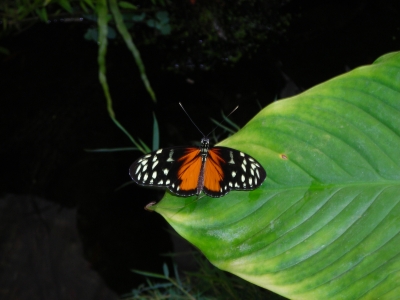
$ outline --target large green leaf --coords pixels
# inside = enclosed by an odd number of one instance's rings
[[[199,248],[214,265],[286,297],[296,299],[345,299],[398,298],[400,294],[400,59],[400,52],[383,56],[370,66],[361,67],[317,86],[295,97],[275,102],[264,109],[239,132],[220,144],[241,150],[255,157],[266,169],[268,176],[261,188],[250,192],[235,191],[222,198],[188,198],[176,197],[168,193],[154,208],[172,225],[179,234]]]

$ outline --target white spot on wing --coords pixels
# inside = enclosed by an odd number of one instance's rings
[[[156,154],[158,154],[162,153],[162,149],[160,149],[156,151]]]
[[[157,171],[154,171],[152,174],[152,177],[154,180],[157,176]]]
[[[163,168],[163,172],[166,176],[168,174],[169,170],[170,169],[165,168],[164,170]]]
[[[153,179],[151,179],[149,183],[149,184],[153,184]]]
[[[239,188],[240,187],[238,183],[236,181],[235,186],[237,188]]]
[[[142,172],[146,171],[147,170],[147,166],[149,165],[145,164],[147,165],[144,165]]]
[[[144,160],[140,163],[143,165],[146,165],[148,161],[149,160]]]
[[[245,165],[247,165],[247,162],[245,158],[243,161],[244,166]]]
[[[160,185],[164,184],[163,183],[163,180],[162,179],[157,183]]]
[[[253,169],[250,169],[251,176],[252,174],[254,177],[254,173]]]
[[[171,162],[175,160],[172,158],[174,151],[172,148],[169,153],[169,159],[168,157],[167,162]]]
[[[168,178],[166,181],[167,186],[170,182],[170,180]]]
[[[232,182],[229,182],[229,186],[232,187],[233,186]]]
[[[153,162],[156,161],[157,161],[157,156],[155,155],[152,160]]]
[[[139,164],[136,170],[135,174],[137,174],[139,171],[141,167],[141,165]]]
[[[234,171],[232,171],[232,177],[234,178],[236,176],[236,172]]]
[[[137,178],[139,179],[137,180],[140,180],[142,173],[139,173]]]
[[[145,173],[144,178],[143,176],[143,181],[146,181],[148,177],[148,173]]]
[[[233,159],[233,153],[234,152],[230,151],[230,158],[231,158],[229,162],[227,163],[231,164],[235,164],[234,160]]]
[[[245,156],[243,152],[240,152],[240,156],[244,157]]]
[[[249,184],[251,187],[252,183],[252,178],[250,176],[249,180]]]
[[[158,162],[159,161],[155,161],[152,166],[152,169],[156,168],[154,167],[157,166]]]
[[[258,169],[255,170],[258,178],[260,178],[260,175]]]
[[[241,177],[242,182],[246,181],[245,180],[245,176],[243,174]]]
[[[246,168],[244,164],[241,165],[241,166],[244,171],[245,172],[246,172]]]

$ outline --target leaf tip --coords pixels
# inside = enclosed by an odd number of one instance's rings
[[[148,211],[153,212],[155,211],[154,205],[156,205],[156,203],[157,202],[153,201],[149,203],[143,208]]]

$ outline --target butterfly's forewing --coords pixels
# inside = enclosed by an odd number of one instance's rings
[[[214,147],[209,149],[209,154],[206,161],[205,170],[204,193],[213,197],[220,197],[225,195],[231,190],[253,190],[260,186],[264,181],[266,177],[266,172],[259,162],[250,156],[240,151],[234,149],[223,147]]]
[[[192,147],[173,147],[171,148],[164,148],[145,155],[141,157],[132,164],[129,171],[131,178],[139,185],[154,187],[167,188],[172,192],[181,196],[188,196],[196,194],[198,176],[200,172],[201,162],[200,149]]]

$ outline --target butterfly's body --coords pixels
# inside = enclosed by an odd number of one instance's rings
[[[203,138],[201,142],[200,155],[201,155],[202,163],[200,171],[199,178],[198,176],[197,190],[196,194],[199,195],[203,189],[204,186],[205,168],[208,155],[209,147],[209,140],[204,138]]]
[[[130,169],[130,175],[135,182],[141,185],[148,186],[168,188],[171,192],[180,196],[186,196],[199,195],[202,191],[207,195],[213,197],[220,197],[225,195],[231,190],[253,190],[262,184],[266,177],[266,172],[258,162],[253,158],[244,153],[237,150],[225,147],[210,147],[208,138],[204,137],[201,142],[201,147],[176,147],[160,149],[149,154],[143,156],[133,163]]]

